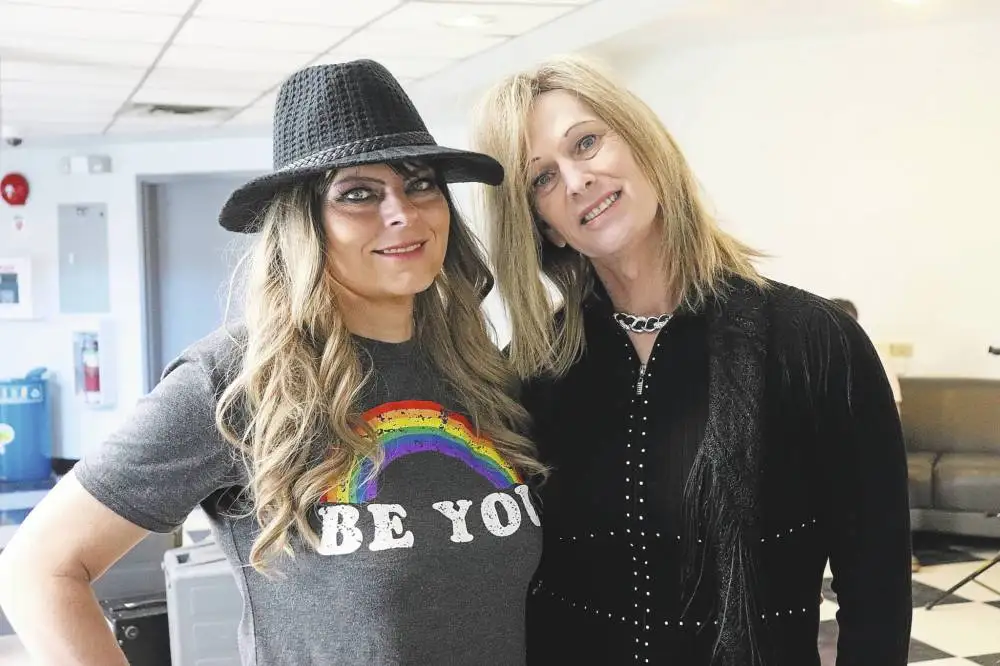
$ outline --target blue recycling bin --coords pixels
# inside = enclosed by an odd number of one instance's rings
[[[46,369],[40,368],[32,371],[22,379],[0,380],[0,482],[19,482],[43,480],[51,478],[52,432],[51,405]]]

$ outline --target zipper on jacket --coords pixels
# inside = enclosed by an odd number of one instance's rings
[[[644,388],[644,384],[646,369],[646,364],[641,364],[639,370],[639,375],[637,381],[635,390],[637,396],[641,396],[643,392]]]

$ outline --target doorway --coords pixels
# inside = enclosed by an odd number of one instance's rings
[[[146,343],[145,391],[150,391],[159,381],[165,367],[187,347],[221,326],[226,319],[226,308],[233,272],[255,237],[226,231],[218,223],[218,214],[231,192],[257,174],[230,174],[141,177],[139,183],[144,258],[144,327]],[[241,301],[239,294],[234,292],[227,320],[239,319]]]

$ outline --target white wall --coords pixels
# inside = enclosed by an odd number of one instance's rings
[[[0,255],[30,255],[34,260],[36,321],[23,322],[0,321],[0,377],[17,376],[36,366],[46,366],[55,372],[60,390],[57,453],[71,458],[100,442],[123,418],[142,394],[144,367],[142,317],[142,258],[139,219],[138,177],[145,175],[227,172],[270,169],[271,158],[269,138],[236,138],[213,141],[157,141],[123,144],[108,143],[88,146],[6,149],[0,155],[0,173],[19,171],[26,175],[32,187],[29,203],[20,212],[28,222],[24,231],[15,234],[11,219],[15,211],[10,206],[0,205]],[[108,207],[111,307],[108,317],[113,325],[116,344],[118,407],[107,410],[84,409],[73,394],[71,336],[74,325],[91,323],[89,318],[61,316],[58,311],[56,210],[59,203],[106,202]],[[113,173],[104,175],[60,175],[59,160],[66,155],[96,153],[111,155]]]
[[[762,266],[770,276],[824,295],[850,297],[859,306],[862,322],[877,342],[912,341],[915,355],[899,368],[912,375],[958,375],[1000,378],[1000,358],[986,356],[987,344],[1000,344],[1000,300],[996,265],[1000,246],[1000,24],[946,25],[901,31],[795,39],[700,49],[677,55],[651,54],[620,70],[629,85],[659,112],[687,155],[726,227],[774,257]]]
[[[1000,304],[992,262],[1000,252],[1000,204],[994,195],[1000,176],[1000,26],[995,18],[977,23],[955,23],[752,41],[690,49],[655,49],[610,61],[625,83],[658,111],[691,163],[724,227],[771,256],[760,265],[767,275],[825,296],[849,297],[859,306],[863,325],[880,348],[898,342],[913,344],[913,357],[889,360],[902,375],[1000,377],[1000,360],[985,354],[988,344],[1000,344]],[[491,297],[486,306],[504,342],[510,334],[501,305]],[[458,147],[468,147],[468,133],[452,127],[449,140]],[[470,194],[461,200],[479,228]]]

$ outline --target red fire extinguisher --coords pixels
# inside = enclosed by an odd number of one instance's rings
[[[96,339],[91,339],[84,346],[82,353],[83,377],[83,388],[85,401],[89,403],[99,403],[101,398],[100,389],[100,371],[98,343]]]

